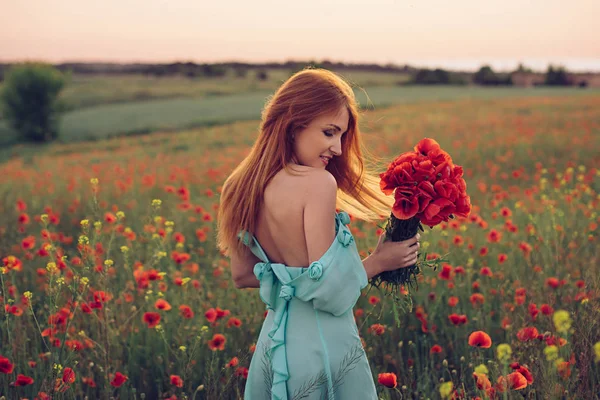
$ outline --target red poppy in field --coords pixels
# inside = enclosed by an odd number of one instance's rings
[[[171,305],[165,300],[163,299],[157,299],[155,303],[155,308],[161,310],[167,311],[172,309]]]
[[[115,215],[114,214],[110,212],[106,212],[104,216],[105,223],[106,222],[110,224],[114,223],[117,219]]]
[[[519,372],[520,373],[526,378],[527,382],[527,384],[531,385],[534,381],[534,379],[531,373],[528,369],[527,367],[521,365],[517,362],[515,362],[510,365],[510,366],[515,372]]]
[[[181,316],[187,319],[190,319],[194,317],[194,313],[192,309],[187,305],[183,305],[179,306],[179,309]]]
[[[513,390],[519,390],[524,388],[527,387],[527,379],[519,372],[514,372],[509,374],[508,374],[506,378],[507,378],[509,387]]]
[[[442,351],[442,347],[440,345],[436,344],[437,345],[433,345],[430,350],[430,354],[434,354],[441,353]]]
[[[215,309],[213,308],[211,308],[205,312],[205,317],[209,322],[213,323],[216,321],[217,317],[217,313]]]
[[[549,287],[553,289],[557,289],[559,286],[559,280],[555,277],[550,277],[546,279],[546,285]]]
[[[123,385],[128,379],[128,377],[119,372],[116,372],[113,379],[110,382],[110,384],[114,387],[119,387]]]
[[[481,373],[473,372],[473,377],[476,381],[476,385],[479,390],[487,390],[491,388],[492,387],[491,383],[489,379],[485,374]]]
[[[498,255],[498,260],[499,264],[501,264],[505,262],[508,258],[508,256],[506,254],[502,253]]]
[[[97,386],[93,378],[91,377],[82,377],[82,383],[83,383],[92,388],[94,388]]]
[[[397,385],[397,378],[396,374],[392,372],[393,373],[382,373],[378,374],[378,383],[386,387],[391,388],[395,388]]]
[[[379,303],[380,301],[379,297],[373,295],[369,297],[369,302],[371,305],[375,305]]]
[[[241,320],[237,318],[233,317],[229,319],[227,323],[227,327],[229,328],[233,326],[236,327],[240,327],[242,324]]]
[[[68,367],[63,370],[63,372],[62,381],[65,383],[70,384],[74,383],[76,378],[75,373],[72,368]]]
[[[238,357],[233,357],[228,363],[226,366],[228,368],[236,367],[239,363],[239,361]]]
[[[524,327],[517,332],[517,337],[520,341],[524,342],[533,340],[538,338],[539,333],[536,327]]]
[[[472,333],[471,333],[468,339],[468,344],[473,347],[490,348],[492,344],[492,340],[488,334],[482,331],[476,331]]]
[[[450,296],[448,300],[448,304],[450,307],[454,307],[458,304],[459,300],[459,298],[455,296]]]
[[[212,339],[210,340],[208,344],[209,348],[213,351],[220,350],[224,350],[226,341],[226,337],[224,335],[220,334],[214,334]]]
[[[224,310],[218,307],[216,307],[217,319],[217,320],[225,317],[231,314],[229,310]]]
[[[554,312],[554,310],[550,305],[546,304],[542,304],[540,308],[540,309],[542,313],[543,314],[547,316],[552,315]]]
[[[502,232],[495,229],[492,229],[488,234],[487,238],[490,243],[497,243],[501,240],[502,236]]]
[[[385,331],[385,326],[381,324],[373,324],[369,327],[368,331],[374,335],[379,336],[383,335]]]
[[[21,243],[23,249],[25,250],[29,250],[35,247],[35,237],[30,235],[23,239]]]
[[[244,367],[238,367],[235,372],[234,376],[239,376],[245,379],[249,378],[248,377],[248,372],[249,372],[248,368]]]
[[[453,273],[453,269],[452,265],[445,263],[442,264],[442,269],[438,275],[439,279],[446,280],[450,280],[452,279],[454,275]]]
[[[170,381],[171,385],[175,386],[180,388],[183,387],[183,381],[181,377],[177,375],[170,375]]]
[[[145,312],[143,315],[143,322],[145,322],[148,326],[148,328],[152,328],[159,324],[161,317],[159,313],[155,312]]]
[[[457,325],[463,325],[467,323],[468,321],[467,316],[465,315],[460,315],[453,313],[448,316],[448,318],[452,324]]]
[[[10,386],[26,386],[32,384],[33,384],[34,381],[32,377],[26,376],[22,374],[18,374],[16,381],[10,383]]]
[[[475,293],[470,296],[470,301],[472,304],[474,306],[482,304],[485,302],[485,297],[480,293]]]
[[[14,366],[7,357],[0,356],[0,372],[4,373],[5,374],[9,374],[13,372]]]

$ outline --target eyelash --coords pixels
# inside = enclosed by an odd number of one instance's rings
[[[331,133],[331,130],[326,130],[328,131],[323,131],[327,137],[331,137],[335,136]]]

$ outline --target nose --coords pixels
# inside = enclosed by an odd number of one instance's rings
[[[335,145],[331,147],[330,148],[331,153],[335,156],[340,156],[342,153],[341,138],[336,141]]]

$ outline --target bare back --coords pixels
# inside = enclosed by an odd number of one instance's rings
[[[307,267],[309,263],[303,218],[303,212],[306,201],[306,188],[310,183],[310,170],[314,168],[298,166],[295,168],[305,173],[301,176],[295,176],[282,169],[274,176],[265,189],[264,200],[259,214],[255,236],[266,253],[270,261],[285,264],[291,267]]]

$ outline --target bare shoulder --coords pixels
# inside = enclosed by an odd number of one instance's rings
[[[337,190],[337,182],[334,176],[328,171],[324,169],[312,169],[305,177],[302,181],[302,190],[304,197],[305,203],[311,199],[329,199],[327,200],[335,199]]]

